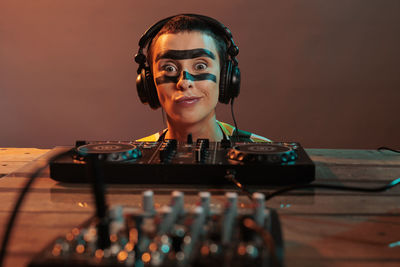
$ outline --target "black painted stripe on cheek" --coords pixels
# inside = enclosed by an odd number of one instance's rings
[[[156,83],[157,85],[167,83],[175,83],[175,85],[178,81],[178,76],[168,76],[164,75],[164,76],[157,77],[156,79]]]
[[[216,83],[216,76],[212,74],[208,73],[206,73],[195,75],[189,73],[185,71],[182,73],[184,81],[185,80],[188,80],[196,82],[197,81],[201,81],[208,80],[212,81]],[[165,75],[156,78],[156,83],[157,85],[167,83],[177,83],[179,79],[179,76],[165,76]]]
[[[183,79],[185,79],[193,81],[197,81],[210,80],[214,82],[216,82],[216,76],[212,74],[208,73],[199,74],[197,75],[193,75],[185,71],[183,73]]]

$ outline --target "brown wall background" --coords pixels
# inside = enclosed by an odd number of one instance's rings
[[[131,140],[150,134],[164,127],[160,110],[154,111],[140,103],[136,93],[135,82],[137,65],[132,61],[140,35],[153,23],[165,17],[179,13],[200,13],[216,18],[230,28],[240,49],[239,60],[242,73],[242,91],[234,106],[237,121],[240,128],[277,140],[297,141],[310,148],[376,148],[383,145],[399,148],[400,122],[398,109],[400,97],[400,0],[341,0],[337,1],[303,0],[294,1],[218,0],[189,1],[65,0],[37,0],[33,1],[1,0],[0,8],[0,146],[33,147],[49,147],[74,144],[76,139],[99,140]],[[218,109],[218,119],[232,123],[230,107],[222,104]]]

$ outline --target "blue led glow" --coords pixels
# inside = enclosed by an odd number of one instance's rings
[[[397,247],[395,246],[400,246],[400,241],[395,242],[391,243],[387,246],[390,248]]]
[[[393,186],[399,183],[400,183],[400,178],[398,178],[396,179],[389,184],[391,186]]]
[[[163,252],[164,253],[168,253],[170,249],[168,245],[164,244],[161,246],[162,253]]]

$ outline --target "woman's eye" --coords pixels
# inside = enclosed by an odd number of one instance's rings
[[[199,63],[195,65],[195,69],[198,70],[203,70],[207,68],[207,64],[203,63]]]
[[[175,66],[171,65],[166,65],[161,68],[167,72],[176,72],[177,70],[177,68]]]

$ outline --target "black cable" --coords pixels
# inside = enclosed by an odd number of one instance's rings
[[[391,151],[396,153],[400,153],[400,150],[393,149],[388,147],[383,146],[381,147],[380,147],[377,149],[378,151],[385,150]]]
[[[246,194],[247,197],[251,200],[253,200],[252,193],[253,192],[251,192],[245,188],[245,186],[240,183],[240,182],[236,180],[235,175],[236,175],[236,171],[234,170],[227,170],[227,174],[223,177],[231,182],[241,191]]]
[[[9,219],[3,235],[3,238],[0,253],[0,267],[3,266],[4,261],[7,250],[8,241],[11,235],[15,220],[16,220],[19,209],[23,202],[25,196],[37,176],[41,171],[47,167],[49,163],[59,157],[69,152],[67,151],[63,151],[52,156],[39,165],[33,173],[26,178],[29,178],[25,185],[22,189],[14,206],[13,210]]]
[[[328,189],[337,190],[350,191],[371,192],[380,192],[385,191],[399,184],[400,182],[400,178],[397,178],[388,184],[379,187],[369,188],[358,187],[348,186],[335,185],[321,184],[302,184],[289,186],[278,190],[271,193],[265,196],[265,200],[268,200],[276,196],[289,191],[297,189],[315,188]]]
[[[284,193],[290,191],[298,189],[316,188],[338,190],[349,191],[372,192],[380,192],[385,191],[399,184],[400,182],[400,177],[387,184],[379,187],[372,188],[368,188],[348,186],[335,185],[321,184],[300,184],[288,186],[275,191],[265,196],[265,201],[270,199],[276,196]],[[236,170],[230,169],[224,177],[226,179],[233,183],[239,190],[246,194],[249,199],[253,201],[252,193],[241,183],[236,179]]]
[[[234,134],[236,136],[233,141],[234,141],[233,143],[237,142],[238,140],[239,142],[239,131],[235,117],[234,112],[233,106],[234,102],[234,98],[232,98],[231,101],[231,113],[235,128],[234,132],[232,136],[232,138]],[[236,137],[236,141],[235,139]]]

